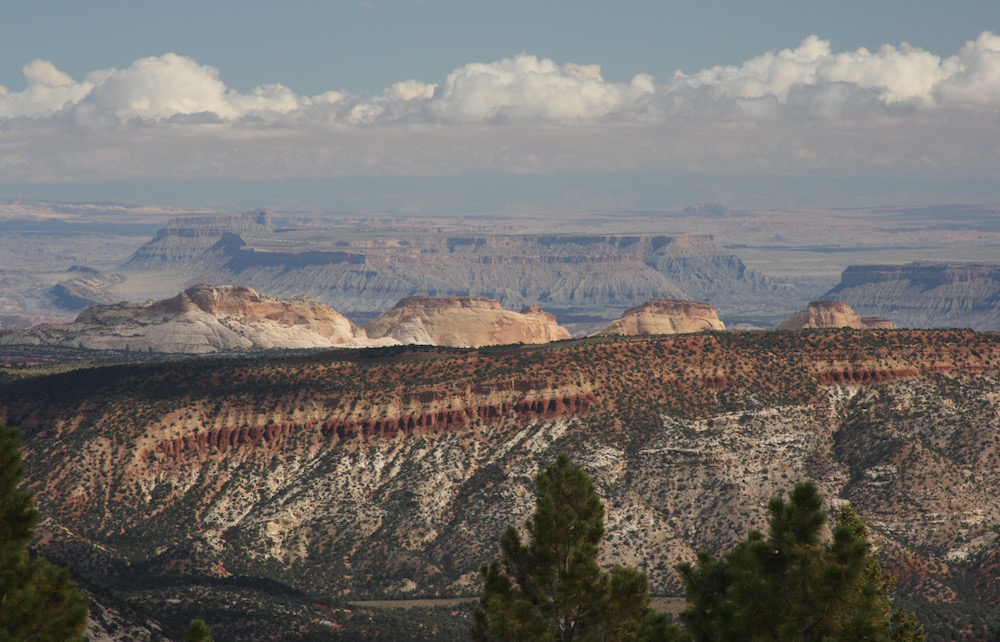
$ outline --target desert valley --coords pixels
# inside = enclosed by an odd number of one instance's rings
[[[530,516],[537,471],[565,451],[591,475],[607,510],[602,565],[632,565],[647,574],[653,594],[675,606],[684,591],[675,567],[705,549],[719,553],[765,522],[767,501],[802,479],[815,480],[831,511],[850,503],[868,524],[884,567],[898,578],[897,602],[914,611],[932,639],[996,639],[1000,632],[1000,478],[1000,208],[989,206],[845,211],[732,211],[714,204],[674,211],[519,214],[501,218],[169,211],[131,206],[8,201],[0,206],[0,422],[22,428],[27,478],[42,516],[34,549],[70,569],[92,598],[90,634],[101,639],[179,639],[191,618],[206,618],[220,639],[302,639],[467,636],[483,564],[496,555],[500,533]]]

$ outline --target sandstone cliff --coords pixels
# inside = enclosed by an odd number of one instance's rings
[[[598,330],[596,334],[614,334],[631,336],[665,334],[678,334],[711,330],[725,330],[724,324],[718,317],[717,310],[709,304],[691,301],[667,299],[654,299],[643,304],[627,310],[622,317]]]
[[[537,307],[530,306],[519,312],[504,310],[498,301],[474,297],[431,298],[427,297],[411,297],[398,302],[396,306],[379,316],[365,328],[370,339],[390,338],[405,344],[420,344],[459,347],[474,347],[490,345],[519,343],[538,344],[571,338],[569,332],[557,324],[554,316]]]
[[[903,265],[876,265],[850,266],[843,272],[840,283],[825,295],[847,302],[861,314],[887,316],[906,327],[968,327],[979,330],[1000,330],[1000,264],[915,262]]]
[[[169,299],[141,304],[127,303],[92,307],[81,312],[72,324],[45,324],[0,336],[0,345],[49,345],[102,350],[122,350],[196,354],[278,348],[310,348],[367,345],[365,332],[331,308],[314,301],[305,299],[285,300],[258,295],[253,289],[237,286],[203,285],[194,286]]]
[[[824,300],[810,302],[806,310],[795,315],[777,326],[777,330],[794,330],[824,328],[844,328],[861,329],[865,327],[860,316],[853,311],[849,305],[839,301]]]

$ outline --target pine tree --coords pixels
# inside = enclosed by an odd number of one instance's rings
[[[186,638],[186,642],[213,642],[211,630],[202,619],[193,619],[190,624],[188,633]]]
[[[893,608],[889,596],[894,587],[894,580],[882,572],[862,521],[850,507],[841,511],[828,543],[821,541],[826,518],[821,497],[812,481],[796,485],[787,503],[777,496],[769,503],[770,520],[768,537],[754,530],[723,559],[715,562],[707,552],[700,552],[695,565],[684,563],[677,567],[685,582],[690,607],[680,615],[695,640],[745,640],[766,639],[784,641],[835,640],[879,640],[905,642],[924,640],[924,634],[911,615]]]
[[[0,425],[0,641],[27,640],[42,642],[62,642],[82,640],[87,621],[88,601],[71,581],[67,570],[50,563],[42,558],[30,559],[29,548],[39,516],[33,505],[32,493],[17,490],[24,473],[20,450],[20,431]]]
[[[484,586],[472,633],[475,640],[546,640],[561,641],[598,639],[611,641],[665,639],[667,628],[663,618],[652,613],[649,606],[648,582],[645,574],[630,568],[616,567],[610,574],[602,570],[597,561],[599,544],[604,534],[604,507],[590,479],[566,454],[560,454],[556,462],[538,474],[535,512],[527,524],[529,540],[526,545],[515,528],[510,527],[501,539],[501,558],[482,567]]]

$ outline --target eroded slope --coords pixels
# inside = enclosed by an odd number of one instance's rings
[[[223,592],[248,578],[277,583],[307,602],[336,596],[471,594],[477,590],[477,567],[495,553],[499,534],[531,512],[533,479],[541,465],[567,450],[591,473],[608,506],[606,562],[635,564],[648,573],[655,592],[679,591],[673,563],[693,558],[695,549],[725,550],[751,526],[762,526],[767,498],[805,477],[815,479],[832,503],[849,500],[870,523],[886,563],[899,573],[906,597],[967,614],[996,598],[999,507],[992,489],[999,485],[1000,337],[963,331],[838,331],[789,333],[717,333],[648,338],[590,339],[553,345],[459,350],[408,347],[280,359],[226,360],[106,367],[9,382],[0,387],[0,417],[25,429],[29,480],[47,520],[40,549],[153,608],[170,610],[171,586],[201,582]]]

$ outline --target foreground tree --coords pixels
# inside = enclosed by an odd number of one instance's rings
[[[191,621],[185,642],[213,642],[211,631],[203,619],[198,618]]]
[[[787,641],[833,640],[916,641],[925,638],[913,615],[893,608],[889,595],[894,588],[894,578],[883,574],[863,523],[851,507],[841,511],[828,543],[820,541],[826,518],[821,497],[812,481],[798,484],[787,502],[776,496],[769,503],[770,520],[768,537],[755,530],[720,561],[714,561],[707,552],[700,552],[695,565],[685,563],[677,566],[685,583],[689,607],[680,617],[695,640],[768,640]]]
[[[649,606],[648,582],[645,574],[627,567],[616,567],[609,575],[598,566],[598,546],[604,534],[604,509],[591,481],[579,466],[572,463],[567,455],[561,454],[556,461],[538,475],[535,512],[526,525],[530,540],[525,544],[515,528],[510,527],[501,539],[501,558],[482,567],[484,586],[472,633],[475,640],[604,640],[611,641],[667,639],[668,631],[663,617],[653,614]]]
[[[46,642],[82,641],[88,618],[88,601],[70,580],[68,571],[41,558],[30,559],[29,548],[39,516],[34,508],[32,493],[17,491],[24,472],[20,449],[20,431],[0,425],[0,641],[27,640]]]

